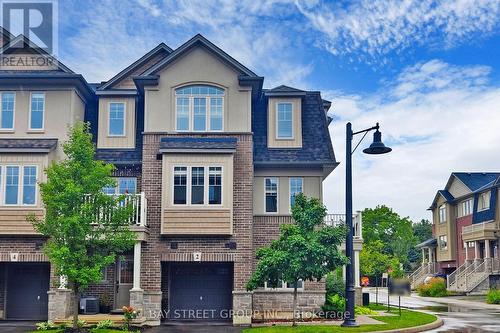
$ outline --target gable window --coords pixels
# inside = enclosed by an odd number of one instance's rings
[[[446,250],[447,248],[447,236],[445,235],[441,235],[443,236],[439,236],[439,246],[440,250]]]
[[[109,104],[109,119],[108,136],[125,136],[125,103],[117,102],[113,102]]]
[[[298,194],[303,192],[303,178],[290,178],[289,183],[290,181],[289,187],[290,185],[290,208],[292,208],[295,203],[295,198]]]
[[[275,213],[278,212],[278,178],[274,177],[270,178],[265,178],[265,212],[271,213]]]
[[[103,192],[109,195],[137,194],[137,179],[134,177],[119,177],[115,178],[118,186],[110,186],[103,188]]]
[[[277,119],[276,121],[277,131],[276,131],[278,139],[293,139],[293,108],[292,103],[277,103],[277,111],[276,115]]]
[[[0,129],[8,130],[12,130],[14,127],[14,117],[15,93],[11,92],[1,92],[1,102],[0,125]]]
[[[223,125],[224,90],[217,87],[205,85],[194,85],[179,88],[175,90],[176,100],[176,131],[223,131]]]
[[[31,93],[31,102],[30,125],[30,130],[42,130],[44,127],[44,122],[45,100],[45,93]]]
[[[173,196],[174,204],[187,204],[186,196],[187,198],[187,167],[174,167],[174,194]]]
[[[460,212],[460,216],[466,216],[471,214],[472,212],[472,199],[467,199],[469,200],[462,201],[460,206],[461,206]]]
[[[490,208],[490,192],[488,191],[489,192],[484,192],[479,195],[478,202],[478,211],[486,210]]]
[[[222,166],[194,166],[190,167],[184,166],[175,166],[173,175],[174,179],[173,186],[173,205],[220,205],[222,202]],[[187,184],[191,184],[188,188]]]
[[[439,222],[442,223],[446,222],[446,205],[444,204],[439,207]]]

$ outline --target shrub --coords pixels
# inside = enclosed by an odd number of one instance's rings
[[[327,296],[339,295],[344,298],[345,288],[345,284],[341,274],[339,276],[338,272],[335,271],[328,274],[327,273],[326,282],[326,288]]]
[[[428,283],[425,283],[419,286],[417,289],[419,296],[432,297],[441,297],[446,296],[449,294],[447,293],[445,280],[442,278],[431,278]]]
[[[379,314],[375,311],[367,307],[360,306],[356,306],[355,309],[355,314],[358,315],[376,315]]]
[[[83,320],[79,319],[77,322],[77,327],[79,328],[83,328],[87,323]]]
[[[490,289],[487,294],[486,298],[486,302],[489,304],[500,304],[500,290],[496,289]]]
[[[337,294],[335,295],[328,295],[326,298],[325,304],[322,308],[323,311],[328,312],[341,312],[345,311],[346,301],[343,297]]]
[[[113,321],[109,319],[107,319],[105,320],[99,321],[96,326],[97,329],[108,329],[113,327],[114,325]]]
[[[46,322],[42,322],[36,323],[36,329],[39,330],[49,330],[56,329],[57,327],[52,321],[48,321]]]

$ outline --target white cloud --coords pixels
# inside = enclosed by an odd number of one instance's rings
[[[361,0],[350,3],[346,8],[344,2],[310,2],[297,0],[297,7],[313,26],[324,34],[321,42],[325,48],[335,55],[351,54],[359,52],[367,56],[358,55],[366,60],[372,58],[383,58],[388,53],[395,50],[400,51],[412,45],[420,45],[449,48],[457,44],[472,40],[478,37],[478,33],[484,35],[495,33],[500,21],[500,2],[496,0],[471,0],[449,1],[419,0],[390,1],[376,0]]]
[[[371,156],[362,154],[361,149],[372,141],[371,134],[367,137],[354,156],[354,209],[361,209],[379,204],[387,204],[403,215],[417,219],[430,216],[426,210],[430,204],[436,191],[443,188],[451,172],[456,171],[499,171],[500,141],[500,132],[495,124],[500,124],[500,88],[486,85],[490,69],[483,66],[455,66],[436,59],[409,67],[401,72],[393,81],[385,83],[379,92],[366,96],[341,96],[333,99],[332,111],[338,118],[330,127],[336,154],[341,164],[324,183],[326,203],[331,211],[344,211],[344,197],[345,123],[350,120],[356,130],[369,127],[380,121],[384,142],[393,147],[393,152],[387,155]]]

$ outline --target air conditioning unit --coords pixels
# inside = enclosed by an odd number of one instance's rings
[[[81,313],[86,314],[95,314],[99,313],[99,302],[98,298],[94,297],[84,297],[80,299],[80,307]]]

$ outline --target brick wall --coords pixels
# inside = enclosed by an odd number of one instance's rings
[[[456,219],[456,234],[457,254],[457,258],[458,264],[457,262],[457,267],[461,265],[465,262],[465,254],[466,248],[465,250],[463,246],[462,231],[462,227],[471,225],[472,223],[472,215],[468,215],[468,216],[461,217]],[[469,254],[469,258],[472,259],[474,258],[474,252],[470,250]]]

